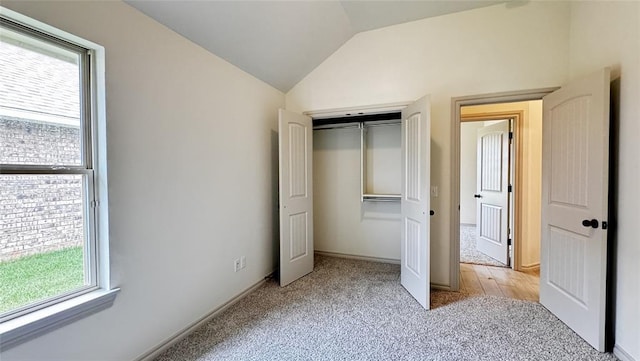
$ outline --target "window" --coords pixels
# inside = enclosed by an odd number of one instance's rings
[[[92,312],[110,305],[117,291],[109,288],[105,149],[103,48],[0,7],[0,125],[0,333],[1,347],[5,348],[38,334],[39,330],[50,329],[58,323],[65,323],[81,314]]]

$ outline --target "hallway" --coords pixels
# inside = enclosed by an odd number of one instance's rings
[[[484,295],[499,296],[522,300],[539,302],[539,271],[518,272],[509,268],[461,263],[460,268],[461,279],[460,286],[460,292],[472,295]]]

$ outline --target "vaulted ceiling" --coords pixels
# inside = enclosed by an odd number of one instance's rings
[[[505,2],[501,1],[467,0],[385,1],[343,1],[327,0],[305,1],[182,1],[175,0],[162,1],[126,0],[127,3],[211,52],[285,93],[353,36],[360,32],[420,19],[458,12]]]

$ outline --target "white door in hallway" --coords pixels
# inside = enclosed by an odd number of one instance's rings
[[[542,224],[540,302],[561,320],[600,352],[605,350],[605,318],[606,288],[608,189],[609,119],[610,75],[608,69],[604,69],[588,77],[572,82],[543,98],[543,138],[542,203]]]
[[[429,207],[430,201],[430,104],[429,97],[425,96],[406,108],[402,112],[402,166],[401,215],[401,285],[426,309],[430,308],[430,231]]]
[[[509,264],[508,230],[509,226],[509,195],[508,191],[509,181],[509,146],[510,120],[504,120],[497,123],[478,129],[477,138],[477,182],[476,203],[477,223],[476,230],[477,250],[506,265]]]
[[[313,229],[312,152],[312,121],[310,117],[280,109],[279,114],[279,203],[280,225],[280,285],[285,286],[290,283],[313,271],[314,257]]]

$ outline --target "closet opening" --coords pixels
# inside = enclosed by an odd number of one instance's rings
[[[360,158],[359,166],[360,170],[360,202],[399,202],[401,195],[400,173],[401,169],[401,112],[394,112],[370,114],[364,114],[360,112],[356,115],[340,117],[322,118],[313,118],[313,126],[314,134],[319,131],[356,128],[359,132]]]
[[[424,309],[429,309],[430,257],[429,187],[430,179],[430,97],[427,95],[411,103],[372,107],[364,111],[325,111],[320,114],[302,114],[279,109],[279,135],[280,285],[284,286],[313,271],[313,254],[317,253],[382,262],[400,263],[400,283]]]
[[[351,110],[330,114],[310,114],[313,126],[314,248],[316,254],[378,261],[400,264],[401,204],[401,133],[402,107],[390,110]]]

